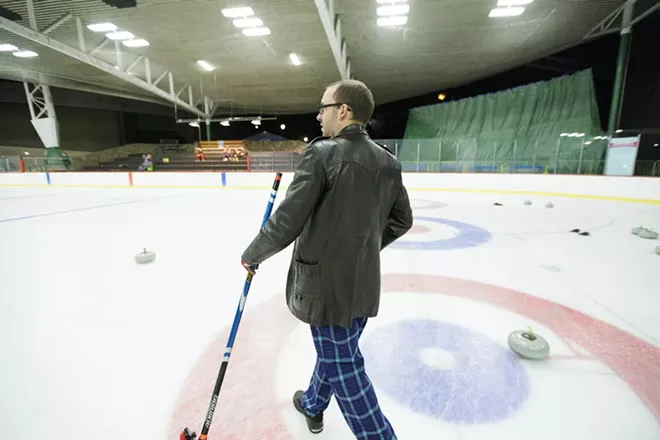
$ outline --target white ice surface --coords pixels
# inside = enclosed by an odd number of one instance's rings
[[[227,190],[195,190],[0,188],[0,354],[0,425],[5,439],[69,440],[73,438],[164,440],[184,380],[212,340],[231,324],[245,277],[239,257],[259,228],[269,191]],[[411,192],[413,200],[438,200],[449,205],[435,210],[416,210],[416,216],[440,217],[478,225],[494,234],[491,241],[479,247],[446,251],[414,251],[390,249],[383,252],[383,273],[433,274],[507,287],[575,309],[625,331],[658,348],[660,344],[660,290],[657,275],[660,259],[652,250],[659,243],[632,236],[629,229],[640,224],[660,230],[660,206],[555,198],[553,210],[542,206],[550,199],[525,196]],[[530,398],[514,417],[494,424],[461,426],[411,412],[376,387],[383,407],[402,440],[445,439],[659,439],[658,421],[621,379],[599,361],[564,359],[541,365],[524,363],[531,382]],[[408,293],[383,298],[381,317],[371,320],[363,338],[367,339],[381,326],[405,317],[438,319],[478,331],[506,347],[506,334],[530,324],[530,319],[476,302],[446,295],[427,296]],[[264,386],[281,405],[280,416],[292,439],[348,440],[350,433],[334,401],[326,416],[326,431],[313,437],[289,402],[294,389],[306,387],[315,358],[308,328],[300,323],[281,343],[278,364],[262,366],[274,370],[276,384]],[[249,294],[245,315],[283,292],[291,248],[262,264]],[[456,232],[442,225],[423,223],[432,231],[405,238],[414,241],[451,238]],[[428,349],[419,361],[448,369],[454,364],[450,354]],[[549,329],[532,322],[552,343],[553,353],[576,353]],[[132,257],[144,247],[158,254],[152,265],[137,266]],[[591,238],[566,233],[573,227],[591,231]],[[224,402],[221,395],[217,412],[225,405],[242,406],[240,401]],[[241,365],[230,363],[229,370],[240,371]],[[524,206],[525,199],[533,200],[533,206]]]

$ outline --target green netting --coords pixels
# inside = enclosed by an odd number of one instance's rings
[[[592,138],[602,135],[591,69],[576,74],[492,94],[484,95],[453,102],[421,107],[410,110],[404,139],[398,152],[401,162],[454,162],[474,165],[491,164],[499,169],[505,163],[513,166],[526,163],[553,167],[557,166],[557,172],[575,172],[579,161],[583,142],[592,142],[583,149],[583,161],[601,161],[608,141]],[[563,133],[582,133],[584,137],[559,136]]]

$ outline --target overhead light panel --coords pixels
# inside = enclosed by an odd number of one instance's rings
[[[510,17],[522,15],[526,9],[523,7],[509,7],[507,8],[495,8],[490,12],[489,17]]]
[[[292,52],[289,56],[291,60],[294,65],[298,66],[302,64],[297,54],[293,53]]]
[[[407,16],[390,16],[388,17],[379,17],[377,20],[377,26],[399,26],[407,24]]]
[[[9,52],[18,50],[19,49],[15,46],[10,44],[0,44],[0,52]]]
[[[87,26],[88,29],[95,32],[110,32],[115,31],[119,28],[117,26],[111,23],[99,23],[95,24],[91,24]]]
[[[111,32],[106,34],[106,38],[113,40],[131,40],[135,38],[135,37],[131,32],[125,31],[119,31],[115,32]]]
[[[225,17],[232,18],[251,16],[255,14],[251,7],[236,7],[234,8],[227,8],[222,10],[222,13]]]
[[[254,17],[252,18],[242,18],[233,20],[234,27],[235,26],[239,28],[252,27],[258,27],[263,26],[263,22],[260,18]]]
[[[221,120],[220,125],[227,127],[230,126],[230,121],[224,120],[226,121],[222,121]]]
[[[25,50],[27,51],[21,51],[13,52],[12,54],[17,57],[22,58],[27,58],[36,57],[39,55],[35,52]]]
[[[508,6],[520,6],[530,4],[535,0],[498,0],[497,6],[505,7]]]
[[[252,28],[246,28],[242,31],[244,35],[249,36],[260,36],[269,35],[271,32],[269,28],[265,27],[256,27]]]
[[[127,40],[121,43],[127,47],[142,47],[149,46],[149,42],[147,40],[141,39],[135,39],[131,40]]]
[[[408,13],[410,8],[409,4],[403,4],[399,5],[383,6],[377,8],[377,15],[382,16],[389,16],[404,15]]]
[[[251,123],[256,126],[260,126],[261,125],[261,121],[258,119],[254,119],[256,120],[252,120]]]
[[[201,68],[207,71],[212,71],[216,69],[212,66],[212,65],[207,62],[203,60],[198,60],[197,63]]]

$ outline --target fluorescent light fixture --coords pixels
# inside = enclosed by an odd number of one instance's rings
[[[490,12],[489,17],[510,17],[522,15],[525,10],[525,7],[509,7],[507,8],[495,8]]]
[[[199,127],[199,123],[197,122],[191,122],[190,121],[189,126],[194,127]]]
[[[257,27],[253,28],[246,28],[242,30],[243,34],[247,36],[260,36],[269,35],[271,32],[269,28],[265,27]]]
[[[221,125],[226,127],[230,126],[230,121],[221,121],[220,124]]]
[[[588,145],[592,144],[592,141],[588,141],[583,144]]]
[[[115,32],[111,32],[106,34],[106,38],[113,40],[131,40],[135,38],[135,37],[131,32],[125,31],[119,31]]]
[[[561,132],[560,137],[565,137],[569,136],[569,133],[562,133]]]
[[[10,44],[0,44],[0,52],[9,52],[18,50],[19,49],[15,46]]]
[[[25,50],[27,51],[21,51],[13,52],[12,54],[17,57],[22,58],[27,58],[36,57],[39,55],[35,52]]]
[[[99,23],[95,24],[91,24],[87,26],[88,29],[95,32],[110,32],[115,31],[119,28],[117,26],[111,23]]]
[[[214,67],[210,64],[207,62],[203,60],[198,60],[197,63],[201,68],[207,71],[211,71],[215,70],[215,67]]]
[[[142,47],[149,46],[149,42],[147,40],[141,39],[132,39],[134,40],[129,40],[123,41],[123,45],[127,47]]]
[[[616,133],[620,133],[624,131],[621,129],[619,129],[614,132]]]
[[[383,6],[377,8],[377,15],[382,16],[387,16],[404,15],[408,13],[410,8],[409,4],[403,4],[399,5]]]
[[[403,25],[407,23],[407,16],[390,16],[388,17],[381,17],[377,19],[377,25],[380,26],[398,26]]]
[[[255,14],[251,7],[236,7],[234,8],[227,8],[222,10],[222,14],[226,17],[231,18],[251,16]]]
[[[386,4],[401,3],[405,3],[408,1],[406,0],[377,0],[377,3],[380,4]]]
[[[259,27],[263,25],[263,21],[259,18],[253,17],[255,18],[242,18],[233,20],[233,25],[239,28],[252,27]]]
[[[657,144],[657,143],[652,146],[657,147],[660,145],[660,144]]]
[[[256,120],[252,120],[251,123],[256,126],[257,126],[261,125],[261,121],[258,119],[254,119]]]
[[[302,64],[299,58],[296,53],[291,53],[289,56],[291,60],[294,65],[298,66]]]
[[[535,0],[498,0],[497,6],[501,7],[514,6],[520,6],[530,4]]]

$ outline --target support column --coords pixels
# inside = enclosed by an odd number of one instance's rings
[[[24,87],[31,117],[31,121],[42,142],[47,149],[55,148],[59,150],[60,145],[59,138],[59,127],[52,98],[51,92],[49,87],[45,85],[36,85],[24,82]]]
[[[207,120],[205,126],[206,124],[206,139],[207,141],[211,141],[212,140],[211,135],[211,122]]]
[[[617,64],[615,81],[613,91],[611,106],[608,123],[608,135],[613,135],[619,126],[623,96],[628,65],[628,59],[632,33],[632,28],[631,24],[634,13],[634,5],[637,0],[627,0],[622,18],[622,26],[619,50]]]

